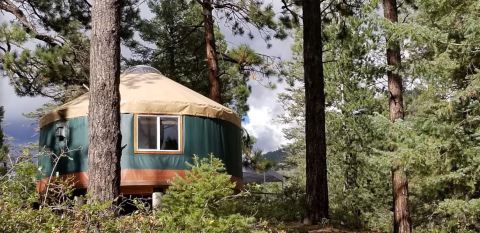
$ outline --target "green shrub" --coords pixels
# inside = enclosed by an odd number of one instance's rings
[[[236,199],[234,193],[235,184],[230,181],[230,176],[223,172],[224,168],[222,162],[218,159],[211,156],[207,159],[194,158],[194,162],[191,166],[192,170],[183,177],[178,177],[172,181],[171,185],[162,199],[162,208],[158,215],[157,215],[163,226],[163,231],[170,232],[252,232],[254,227],[254,218],[235,213],[232,207],[235,203]]]
[[[240,212],[239,206],[246,204],[254,206],[262,206],[258,203],[254,204],[254,200],[247,202],[245,198],[248,193],[235,194],[234,187],[220,160],[212,156],[201,160],[195,157],[191,171],[187,173],[185,177],[178,177],[173,180],[171,186],[167,191],[162,200],[162,209],[154,214],[145,204],[138,201],[134,201],[139,208],[134,213],[124,216],[117,216],[110,203],[90,203],[79,206],[75,205],[72,196],[72,188],[67,181],[58,180],[50,184],[50,190],[47,196],[39,196],[35,190],[37,169],[30,156],[24,155],[12,168],[10,173],[0,178],[0,232],[145,232],[257,232],[268,227],[268,221],[256,222],[254,217],[250,217],[249,211]],[[34,202],[40,202],[40,209],[31,208]]]
[[[24,153],[16,159],[17,162],[9,168],[9,172],[1,176],[0,177],[0,200],[16,205],[18,207],[23,207],[28,206],[33,202],[37,201],[38,197],[37,193],[35,192],[36,184],[36,176],[37,172],[36,165],[32,161],[30,155],[28,151],[24,151]]]
[[[303,218],[305,214],[304,202],[305,192],[300,185],[294,183],[285,185],[284,187],[278,183],[265,183],[263,184],[251,184],[246,186],[244,192],[237,201],[235,207],[237,212],[243,213],[249,216],[253,216],[258,219],[268,220],[270,222],[277,222],[289,221],[300,222]]]
[[[472,199],[468,201],[456,199],[446,199],[439,203],[436,207],[436,211],[429,216],[432,221],[428,224],[428,230],[436,232],[480,232],[480,199]],[[417,230],[420,232],[430,232],[425,230]],[[437,219],[441,219],[440,221]]]

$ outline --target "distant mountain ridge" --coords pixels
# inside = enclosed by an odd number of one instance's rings
[[[265,153],[264,155],[265,159],[279,163],[283,162],[284,159],[286,155],[286,152],[284,150],[280,149],[277,150]]]
[[[34,143],[38,141],[38,136],[37,128],[38,126],[36,121],[28,119],[18,119],[14,120],[5,121],[3,125],[4,134],[5,134],[7,138],[12,139],[12,141],[8,141],[6,142],[15,145],[19,145],[31,143]]]

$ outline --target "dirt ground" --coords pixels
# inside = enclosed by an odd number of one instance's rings
[[[306,225],[299,223],[290,223],[292,224],[288,224],[285,230],[286,232],[297,233],[381,233],[377,231],[363,230],[358,230],[344,229],[333,227],[328,226],[310,225]]]

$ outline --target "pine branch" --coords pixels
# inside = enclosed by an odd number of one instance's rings
[[[294,17],[296,21],[300,21],[298,20],[299,18],[303,20],[303,17],[295,12],[295,11],[290,8],[290,6],[293,4],[289,4],[288,5],[287,0],[282,0],[283,5],[282,8],[283,9],[285,9],[287,11]]]
[[[32,23],[28,20],[23,11],[12,2],[9,0],[1,0],[0,3],[0,10],[2,10],[10,13],[16,17],[20,23],[27,33],[32,33],[36,39],[40,40],[44,42],[53,47],[56,46],[62,45],[62,42],[48,35],[39,33],[38,32]]]
[[[217,52],[217,53],[219,60],[226,61],[236,64],[240,64],[238,63],[240,62],[230,56],[224,53]]]

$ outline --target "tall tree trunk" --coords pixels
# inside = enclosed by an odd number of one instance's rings
[[[392,71],[390,68],[387,72],[388,79],[389,101],[390,120],[394,122],[398,119],[404,119],[403,94],[402,96],[403,88],[402,79],[397,71]],[[392,41],[387,38],[387,64],[392,67],[399,68],[401,64],[400,46],[398,41]],[[384,17],[394,23],[398,23],[398,16],[397,9],[396,0],[383,0],[384,10]]]
[[[2,106],[0,106],[0,150],[2,149],[4,141],[4,137],[3,133],[2,124],[4,117],[4,107]]]
[[[4,107],[2,106],[0,106],[0,176],[5,174],[8,169],[7,168],[6,156],[7,150],[6,146],[4,146],[4,136],[3,131],[2,124],[4,117]]]
[[[214,21],[212,13],[213,8],[212,4],[212,0],[203,0],[202,4],[204,21],[204,31],[206,47],[206,52],[208,72],[209,84],[209,98],[219,103],[222,103],[221,96],[221,87],[220,80],[218,76],[218,68],[216,50],[214,31]]]
[[[170,44],[167,48],[168,63],[168,67],[169,71],[168,76],[176,76],[176,56],[175,58],[176,52],[176,48],[175,43],[177,43],[179,39],[175,34],[176,34],[175,29],[175,27],[172,22],[169,26],[168,24],[168,29],[167,31],[169,35],[168,38]]]
[[[122,0],[97,0],[93,1],[92,16],[92,29],[90,59],[90,73],[89,116],[88,115],[89,125],[88,172],[89,174],[88,191],[92,194],[92,200],[99,201],[110,201],[115,199],[119,195],[120,177],[121,140],[120,123],[120,95],[119,91],[120,59],[120,39],[119,37]]]
[[[398,161],[396,161],[392,169],[392,183],[394,219],[394,233],[411,233],[411,222],[409,213],[408,198],[408,181],[402,163]],[[389,111],[390,119],[393,123],[398,119],[404,119],[403,94],[402,78],[397,71],[388,70],[387,73],[388,79],[389,101]],[[387,37],[387,64],[397,70],[401,64],[400,43],[397,41],[389,40]],[[394,23],[398,23],[398,12],[396,0],[383,0],[384,13],[384,17]]]
[[[306,126],[305,130],[306,144],[306,200],[307,218],[314,224],[323,218],[328,218],[329,209],[327,179],[326,149],[325,130],[325,104],[324,83],[322,53],[321,13],[319,0],[303,0],[303,7],[304,39],[304,78],[305,86]]]
[[[411,223],[408,205],[408,183],[406,175],[403,167],[400,163],[399,165],[394,165],[392,169],[393,208],[394,212],[394,233],[410,233],[412,228]]]

